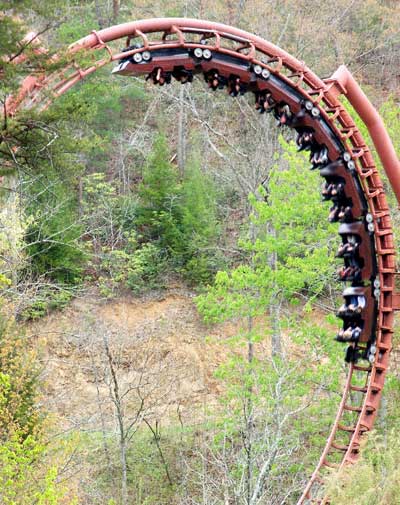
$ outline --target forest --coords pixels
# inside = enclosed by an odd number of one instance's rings
[[[350,309],[343,302],[344,280],[352,279],[350,303],[365,307],[364,286],[375,301],[385,290],[377,278],[355,272],[370,265],[350,262],[351,240],[340,242],[356,203],[336,204],[334,192],[343,190],[331,174],[322,179],[325,152],[307,144],[310,129],[298,129],[289,106],[280,104],[261,91],[251,92],[237,76],[225,78],[213,70],[192,73],[180,67],[165,75],[157,67],[149,76],[124,75],[126,64],[142,63],[143,47],[116,40],[109,47],[128,56],[97,69],[55,100],[45,88],[39,98],[45,106],[34,100],[11,115],[8,111],[27,77],[91,67],[91,55],[78,53],[74,60],[66,48],[81,38],[98,32],[114,25],[143,19],[175,17],[218,22],[244,30],[280,46],[325,80],[343,63],[349,68],[382,117],[398,156],[400,152],[400,2],[393,0],[212,0],[63,0],[0,0],[0,505],[296,505],[324,450],[351,369],[356,368],[348,397],[357,405],[368,389],[361,380],[374,367],[375,339],[358,349],[354,334],[367,329],[364,320],[339,330]],[[383,392],[373,430],[363,438],[354,464],[340,466],[354,428],[364,409],[344,406],[341,441],[331,447],[321,480],[315,481],[320,502],[335,505],[400,505],[400,360],[396,330]],[[400,222],[399,207],[366,127],[345,97],[338,97],[372,152],[388,203],[395,240]],[[206,36],[199,55],[191,48],[188,53],[197,66],[209,64]],[[319,119],[319,109],[302,102],[303,114]],[[253,65],[254,79],[274,80]],[[362,187],[355,174],[348,172],[356,188]]]

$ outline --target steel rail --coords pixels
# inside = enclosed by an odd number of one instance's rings
[[[357,460],[362,435],[372,427],[378,408],[389,360],[393,330],[393,311],[399,298],[395,290],[395,252],[388,205],[380,178],[372,156],[360,132],[338,98],[341,93],[346,94],[356,111],[367,125],[380,158],[398,199],[400,194],[400,167],[392,144],[379,116],[348,71],[341,66],[329,80],[322,80],[301,62],[278,47],[250,33],[218,23],[182,18],[168,18],[137,21],[127,23],[92,33],[70,46],[69,51],[72,61],[65,69],[46,76],[42,74],[29,76],[22,84],[19,94],[7,100],[7,113],[12,116],[19,110],[28,108],[36,104],[46,107],[75,84],[108,63],[128,57],[145,49],[155,51],[160,48],[174,49],[179,48],[191,49],[204,46],[187,38],[194,34],[205,34],[211,42],[207,46],[213,51],[266,68],[286,86],[311,103],[318,109],[319,116],[326,122],[342,146],[351,156],[367,204],[372,226],[377,259],[379,303],[377,318],[376,343],[377,349],[375,362],[368,366],[350,365],[341,400],[331,431],[317,467],[310,478],[298,503],[325,503],[329,500],[321,494],[320,486],[324,479],[324,470],[331,467],[340,468]],[[81,51],[95,54],[105,49],[107,56],[97,60],[85,68],[81,68],[74,60],[75,55]],[[115,53],[107,43],[125,37],[128,51]],[[288,94],[277,89],[276,93],[288,101],[294,109],[298,106]],[[346,412],[354,413],[356,418],[349,427],[343,424]],[[363,374],[366,379],[363,387],[353,383],[357,374]],[[131,40],[136,37],[142,41],[142,48],[130,48]],[[337,441],[337,436],[349,433],[349,441],[344,444]],[[148,35],[157,32],[162,34],[161,40],[150,41]],[[321,126],[315,123],[316,132],[324,139],[326,135]],[[352,393],[362,395],[362,401],[353,405]],[[336,450],[340,454],[339,461],[332,463],[329,459]],[[329,150],[336,155],[339,151],[332,145]],[[138,72],[145,67],[132,68],[132,73]],[[215,61],[212,67],[218,68],[220,64]],[[246,81],[246,72],[239,76]],[[224,44],[227,39],[231,46]],[[232,43],[238,45],[232,49]],[[221,71],[228,71],[226,66]]]

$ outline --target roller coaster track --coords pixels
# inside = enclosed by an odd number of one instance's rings
[[[337,313],[343,320],[343,327],[335,338],[347,344],[346,360],[349,364],[341,401],[322,455],[297,504],[328,503],[329,499],[324,492],[324,480],[332,468],[339,469],[358,460],[361,439],[372,427],[377,414],[392,346],[394,311],[399,309],[399,296],[395,288],[395,251],[389,210],[383,186],[372,155],[355,123],[338,98],[342,93],[346,96],[367,127],[396,196],[400,202],[400,166],[392,144],[379,116],[346,68],[341,66],[330,79],[322,80],[301,62],[274,45],[252,34],[218,23],[189,19],[169,18],[145,20],[123,24],[92,33],[69,47],[70,60],[66,67],[49,75],[32,74],[23,81],[19,93],[7,100],[7,114],[15,115],[19,109],[44,108],[78,82],[110,62],[118,62],[112,73],[120,75],[146,75],[154,84],[165,85],[174,78],[183,83],[190,82],[195,74],[202,74],[211,89],[226,88],[231,96],[253,91],[256,99],[256,108],[261,112],[272,112],[279,124],[296,129],[298,149],[310,151],[311,169],[316,169],[325,180],[322,192],[323,198],[332,202],[328,220],[338,223],[342,243],[337,253],[345,262],[338,274],[347,286],[344,291],[344,303]],[[81,52],[91,58],[91,63],[84,66],[77,64]],[[123,51],[113,49],[112,41],[126,39]]]

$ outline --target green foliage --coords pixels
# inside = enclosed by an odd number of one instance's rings
[[[118,195],[117,189],[113,183],[107,181],[104,173],[95,172],[88,175],[83,178],[83,188],[84,192],[83,205],[83,220],[85,228],[85,233],[90,239],[94,250],[96,253],[100,246],[111,248],[123,247],[126,242],[126,238],[135,227],[138,211],[138,200],[136,196],[132,194],[124,195]]]
[[[397,100],[391,95],[382,105],[379,110],[379,112],[383,118],[385,125],[392,140],[398,157],[400,157],[400,127],[399,120],[400,116],[398,100]]]
[[[30,505],[34,503],[41,505],[56,505],[65,501],[65,491],[58,483],[59,477],[58,470],[56,466],[46,464],[47,449],[45,445],[30,435],[23,442],[17,437],[13,437],[0,447],[0,502],[5,505]],[[69,503],[74,504],[75,500],[71,499]]]
[[[226,320],[238,318],[253,317],[264,312],[269,295],[268,288],[265,283],[266,278],[261,276],[248,265],[242,265],[235,268],[229,272],[219,271],[216,275],[214,283],[212,287],[208,289],[207,293],[201,295],[196,299],[197,307],[207,322],[221,322]]]
[[[389,99],[383,104],[379,110],[379,112],[382,117],[390,137],[392,141],[398,157],[400,157],[400,130],[399,121],[400,117],[398,100],[393,97],[389,97]],[[400,214],[398,210],[399,205],[389,182],[383,170],[378,162],[378,167],[381,167],[380,174],[383,180],[386,195],[391,211],[391,216],[393,224],[393,229],[397,245],[399,238],[398,231],[400,224]],[[372,145],[372,141],[369,141],[368,145]],[[376,155],[374,159],[378,159]]]
[[[101,260],[99,267],[101,271],[100,283],[103,295],[112,296],[119,285],[130,288],[136,293],[163,285],[162,273],[175,270],[181,272],[192,282],[205,282],[209,279],[219,260],[216,253],[216,239],[218,232],[218,225],[215,211],[215,196],[211,181],[201,173],[198,163],[189,164],[183,182],[180,183],[175,167],[168,162],[169,154],[165,137],[160,134],[155,143],[153,153],[145,167],[143,179],[139,186],[138,194],[118,194],[116,183],[108,181],[104,173],[95,172],[83,178],[84,197],[83,206],[86,235],[90,236],[94,250],[100,254]]]
[[[153,289],[162,287],[162,275],[165,269],[165,259],[160,250],[155,244],[149,243],[145,243],[140,245],[134,232],[129,234],[125,234],[126,244],[124,248],[111,250],[103,249],[103,256],[101,267],[108,274],[107,278],[103,276],[99,278],[102,295],[109,297],[113,296],[118,287],[121,286],[129,288],[136,294]]]
[[[204,283],[210,280],[212,275],[222,263],[218,255],[216,244],[220,229],[216,213],[216,194],[212,180],[201,171],[199,154],[196,154],[189,162],[186,167],[182,190],[182,222],[185,250],[184,255],[185,259],[184,274],[193,283]]]
[[[6,12],[10,7],[8,2],[0,1],[0,11],[2,14],[0,18],[0,71],[2,79],[2,92],[9,92],[14,91],[17,87],[15,80],[17,75],[26,73],[27,71],[22,64],[22,68],[18,68],[10,62],[22,48],[21,42],[26,34],[27,31],[22,22]],[[29,6],[27,1],[20,1],[20,8],[25,9]],[[32,48],[28,46],[24,52],[31,57],[33,56]]]
[[[0,488],[0,502],[5,505],[29,505],[33,503],[45,505],[54,505],[65,502],[66,492],[63,485],[60,485],[58,468],[68,456],[68,450],[59,439],[56,445],[46,442],[43,433],[49,426],[44,427],[44,416],[38,406],[39,367],[35,352],[29,348],[25,335],[11,324],[1,318],[0,325]],[[76,503],[71,495],[68,503]]]
[[[176,170],[168,161],[169,154],[165,138],[161,134],[155,143],[153,154],[146,166],[137,197],[133,194],[118,195],[115,185],[107,181],[104,173],[92,173],[84,178],[85,199],[84,207],[87,232],[92,238],[93,245],[103,244],[100,251],[102,259],[99,266],[103,273],[100,279],[102,293],[107,296],[112,296],[119,285],[129,288],[136,293],[163,285],[162,275],[167,271],[177,270],[183,272],[186,278],[193,282],[204,282],[208,280],[218,260],[215,253],[215,245],[218,228],[217,219],[215,215],[215,202],[211,181],[202,175],[198,165],[190,165],[182,184],[179,182]]]
[[[25,255],[23,254],[24,242],[24,237],[27,225],[27,221],[20,208],[20,199],[14,195],[4,199],[0,197],[0,202],[2,202],[2,207],[0,210],[0,272],[0,289],[6,288],[12,286],[17,273],[23,269],[25,264]]]
[[[269,179],[268,194],[264,189],[260,189],[261,198],[251,194],[250,199],[253,210],[249,239],[241,240],[241,245],[250,258],[248,264],[239,265],[229,272],[218,272],[213,287],[205,294],[198,298],[198,306],[200,311],[208,321],[218,322],[235,317],[256,316],[265,312],[265,308],[278,298],[292,299],[302,290],[306,290],[309,296],[316,296],[321,293],[333,276],[334,265],[333,260],[334,246],[331,242],[335,227],[327,223],[326,210],[321,204],[317,188],[317,178],[313,179],[306,160],[299,157],[292,144],[284,144],[284,160],[288,163],[285,169],[273,168]]]
[[[33,188],[33,197],[27,211],[32,218],[26,232],[26,252],[29,257],[30,268],[34,276],[46,275],[49,279],[64,283],[74,284],[80,281],[81,273],[81,268],[84,257],[82,247],[78,242],[82,232],[82,228],[77,222],[76,203],[70,198],[70,191],[63,185],[56,181],[52,184],[43,177],[44,184],[36,184]]]
[[[290,350],[279,357],[271,358],[268,350],[268,328],[260,321],[253,320],[253,324],[244,329],[233,338],[224,340],[224,355],[228,357],[218,368],[215,375],[221,386],[222,392],[219,396],[219,408],[210,412],[210,425],[205,427],[206,447],[203,458],[207,460],[207,474],[202,477],[203,489],[219,503],[223,503],[224,495],[240,496],[243,503],[249,503],[245,483],[249,483],[250,495],[254,493],[258,479],[262,482],[263,492],[256,503],[262,503],[267,495],[288,503],[295,503],[302,484],[302,477],[311,472],[326,441],[326,432],[336,409],[343,378],[340,372],[341,358],[337,356],[338,349],[332,338],[329,326],[324,323],[314,324],[314,316],[303,318],[293,318],[281,322],[290,343]],[[249,351],[249,341],[252,345],[250,358]],[[285,494],[292,489],[290,496]]]
[[[245,249],[255,256],[253,260],[259,266],[264,262],[270,263],[262,267],[262,272],[269,281],[269,287],[273,286],[287,298],[291,298],[299,291],[305,288],[309,295],[317,296],[332,279],[334,248],[332,237],[336,231],[337,226],[327,223],[327,208],[321,205],[319,190],[319,179],[310,171],[307,159],[299,156],[294,145],[282,142],[284,150],[283,160],[287,163],[284,169],[274,167],[269,177],[267,193],[261,191],[264,201],[251,195],[251,201],[254,211],[253,222],[258,234],[255,240],[244,242]],[[267,258],[277,257],[273,266]]]
[[[0,368],[1,372],[0,383],[0,439],[4,441],[17,432],[20,437],[27,437],[35,431],[38,420],[38,412],[35,404],[37,395],[38,366],[33,352],[26,348],[26,342],[23,334],[19,333],[12,325],[0,320]]]
[[[132,109],[145,109],[147,94],[143,89],[131,86],[121,86],[121,82],[110,77],[109,67],[97,71],[95,75],[90,76],[83,82],[77,85],[70,91],[59,98],[46,113],[52,117],[63,118],[67,121],[79,121],[80,131],[85,133],[81,137],[80,142],[85,141],[91,148],[90,155],[95,157],[92,161],[94,167],[110,160],[108,143],[117,137],[127,124],[132,124],[132,118],[128,111]]]
[[[356,465],[347,468],[331,478],[327,489],[332,505],[340,505],[344,503],[351,505],[399,505],[400,501],[400,439],[397,425],[384,434],[373,433],[369,438],[360,460]]]
[[[142,426],[135,434],[134,439],[127,446],[127,460],[129,468],[128,483],[129,503],[148,505],[169,505],[177,502],[180,491],[179,487],[182,483],[178,477],[172,486],[167,479],[164,465],[152,435],[146,427]],[[94,485],[99,496],[99,503],[115,504],[119,503],[118,488],[115,484],[119,477],[117,473],[117,464],[110,470],[106,465],[102,465],[99,460],[100,453],[96,450],[102,442],[102,435],[95,432],[81,438],[84,449],[89,449],[88,457],[91,470],[90,481]],[[167,465],[172,476],[178,476],[182,471],[182,457],[191,458],[195,457],[195,437],[197,433],[192,429],[179,427],[171,424],[162,427],[159,441]],[[118,439],[112,436],[108,440],[111,458],[113,462],[119,460]],[[82,494],[84,499],[86,489],[82,489]]]
[[[159,135],[155,142],[152,154],[144,170],[143,181],[139,189],[142,206],[138,223],[143,225],[145,237],[159,242],[162,247],[176,255],[185,253],[190,255],[190,249],[196,249],[207,244],[217,235],[218,231],[215,213],[215,193],[213,189],[211,180],[201,172],[198,159],[191,160],[186,168],[183,182],[181,184],[176,169],[168,160],[170,156],[168,146],[164,135]]]
[[[165,136],[159,135],[154,144],[153,151],[144,170],[143,179],[138,192],[141,202],[141,206],[137,222],[141,234],[146,241],[154,241],[169,254],[179,256],[182,251],[183,236],[181,225],[181,188],[176,170],[168,160],[170,156]]]
[[[60,43],[66,46],[67,45],[71,44],[90,33],[98,23],[97,22],[93,7],[89,4],[85,4],[81,2],[79,16],[79,23],[74,16],[70,16],[64,20],[64,22],[57,28],[57,37]]]
[[[201,171],[199,154],[190,160],[185,169],[185,174],[183,182],[183,214],[182,221],[186,236],[193,249],[206,246],[213,242],[218,234],[219,230],[216,213],[216,195],[212,180],[205,174]]]
[[[338,365],[337,346],[333,346],[331,334],[305,317],[311,306],[300,317],[285,318],[280,308],[285,302],[294,300],[301,291],[312,299],[320,294],[331,279],[334,267],[332,237],[335,228],[327,224],[326,211],[321,205],[316,177],[309,170],[308,162],[295,152],[295,146],[282,142],[284,150],[283,168],[274,167],[269,175],[268,188],[260,190],[259,195],[251,195],[250,200],[253,210],[247,239],[240,241],[248,260],[229,271],[218,271],[213,285],[202,295],[197,298],[198,309],[208,323],[229,321],[235,324],[235,335],[223,339],[231,358],[217,369],[217,376],[223,383],[223,401],[224,409],[215,440],[214,452],[225,455],[222,464],[230,476],[219,476],[218,481],[227,480],[234,483],[228,493],[243,496],[244,503],[254,502],[258,487],[263,487],[257,499],[262,500],[262,496],[279,496],[282,487],[295,489],[299,471],[309,471],[318,452],[323,447],[325,437],[314,437],[329,421],[336,407],[332,400],[340,388],[339,379],[332,371]],[[298,345],[300,356],[293,358],[294,349],[284,352],[284,340],[292,339],[292,347]],[[325,398],[312,401],[319,387],[323,387],[326,394]],[[264,352],[271,336],[272,359]],[[309,446],[307,458],[299,447]],[[303,358],[306,349],[308,358]]]
[[[147,243],[137,250],[131,255],[128,267],[126,284],[132,291],[137,293],[144,290],[154,289],[155,287],[159,287],[159,277],[163,269],[163,260],[159,250],[156,246],[150,243]]]
[[[374,430],[364,442],[360,459],[356,464],[348,467],[331,478],[328,483],[328,489],[333,505],[340,505],[344,503],[351,505],[398,505],[400,493],[400,439],[399,435],[400,393],[400,382],[396,366],[394,366],[392,372],[387,375],[380,408]]]
[[[60,310],[66,307],[74,296],[74,291],[70,286],[54,285],[55,286],[49,285],[40,290],[33,300],[29,300],[26,307],[18,313],[18,319],[24,321],[35,320],[47,315],[52,311],[56,310]]]
[[[400,215],[396,210],[398,206],[397,201],[379,158],[376,152],[373,141],[369,134],[367,127],[345,97],[342,100],[348,112],[349,112],[367,144],[371,150],[377,167],[384,184],[385,193],[389,203],[395,223],[394,230],[396,235],[396,230],[400,221]],[[398,155],[400,155],[399,138],[400,133],[399,122],[399,109],[398,104],[395,98],[391,96],[383,103],[379,110],[381,116]]]
[[[197,251],[187,260],[184,266],[183,273],[186,280],[192,285],[197,285],[201,286],[207,284],[212,278],[216,271],[227,263],[227,260],[219,253],[218,249],[212,250],[214,246],[210,246],[211,251],[206,251],[202,253]]]

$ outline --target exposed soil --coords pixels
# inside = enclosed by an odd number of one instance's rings
[[[47,410],[54,413],[65,430],[73,429],[99,431],[101,426],[109,432],[116,429],[115,406],[112,402],[114,395],[110,363],[105,346],[106,342],[110,350],[111,362],[117,376],[120,393],[123,397],[123,406],[132,418],[141,409],[140,415],[149,419],[159,418],[165,424],[178,422],[191,425],[201,422],[204,412],[216,404],[222,389],[221,383],[215,379],[214,372],[221,363],[226,362],[226,354],[232,351],[232,346],[224,345],[224,341],[239,330],[232,324],[205,326],[194,305],[194,293],[178,287],[162,293],[155,293],[142,298],[126,296],[108,301],[101,300],[96,292],[75,300],[68,308],[40,320],[29,327],[31,337],[42,341],[44,386],[43,401]],[[257,354],[266,355],[270,352],[268,340],[258,344]],[[290,344],[291,354],[302,356],[302,350]],[[324,314],[316,312],[313,317],[322,321]],[[238,346],[234,352],[246,352],[246,348]]]
[[[31,336],[42,340],[45,384],[43,399],[46,408],[57,415],[66,429],[80,427],[98,430],[100,410],[111,424],[113,409],[110,400],[110,369],[104,345],[104,336],[109,344],[121,389],[132,387],[132,392],[127,395],[129,404],[132,409],[138,400],[135,388],[140,381],[157,383],[157,389],[150,392],[146,384],[143,394],[148,395],[149,415],[161,415],[165,418],[175,417],[192,423],[200,411],[214,403],[221,389],[213,375],[215,370],[224,359],[225,348],[216,342],[233,333],[232,325],[219,325],[211,328],[204,325],[194,305],[192,292],[176,290],[148,299],[125,297],[106,302],[98,299],[95,294],[75,301],[64,311],[55,313],[31,325],[29,329]]]

